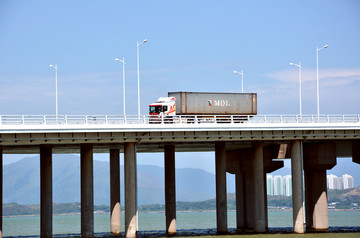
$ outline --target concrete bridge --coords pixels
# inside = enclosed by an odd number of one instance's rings
[[[306,229],[325,230],[329,228],[328,221],[326,171],[336,165],[336,157],[352,157],[354,162],[360,163],[360,115],[323,115],[319,116],[305,115],[263,115],[247,117],[230,116],[224,120],[223,116],[205,118],[198,116],[173,118],[155,122],[146,116],[13,116],[1,115],[0,120],[0,164],[2,165],[2,154],[23,154],[40,153],[40,164],[41,208],[40,215],[41,237],[51,237],[52,230],[52,153],[80,153],[81,167],[81,233],[83,237],[92,237],[94,232],[93,197],[93,153],[110,153],[111,232],[115,234],[120,233],[120,187],[119,154],[124,152],[125,202],[125,237],[136,237],[137,227],[137,187],[136,154],[143,152],[164,152],[165,176],[165,184],[166,230],[168,234],[176,233],[175,159],[175,152],[196,151],[215,151],[216,175],[216,197],[217,229],[219,233],[227,232],[226,172],[235,174],[236,182],[236,208],[237,228],[266,233],[267,220],[266,174],[283,167],[282,159],[286,158],[291,159],[292,175],[293,222],[294,233],[304,233]],[[0,201],[2,205],[2,167],[0,181]],[[2,230],[2,210],[0,216],[0,238]],[[305,196],[303,192],[303,171],[305,179]],[[303,197],[305,197],[305,209],[303,205]],[[304,209],[306,216],[306,223],[304,219]]]

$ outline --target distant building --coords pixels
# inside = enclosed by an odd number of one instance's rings
[[[347,174],[345,174],[342,176],[343,184],[343,189],[354,188],[354,181],[352,176]]]
[[[292,196],[292,179],[291,175],[287,175],[283,177],[284,192],[283,195],[286,196]]]
[[[346,174],[341,177],[337,177],[336,175],[330,174],[331,175],[327,175],[327,188],[330,189],[335,189],[340,190],[344,189],[353,188],[354,186],[354,181],[352,176],[347,174]]]
[[[274,195],[281,196],[284,194],[284,189],[282,176],[276,175],[278,176],[274,176]]]
[[[274,195],[274,180],[272,175],[267,175],[267,185],[266,183],[267,189],[267,195],[272,195],[270,196]]]

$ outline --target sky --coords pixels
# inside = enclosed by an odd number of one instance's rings
[[[0,115],[55,115],[55,70],[48,65],[58,64],[58,103],[60,115],[123,115],[122,63],[113,60],[124,57],[126,62],[126,115],[137,115],[137,42],[149,40],[139,47],[141,114],[147,114],[149,104],[173,91],[228,92],[241,92],[241,75],[233,74],[233,70],[244,71],[244,91],[258,94],[258,114],[299,114],[299,76],[297,67],[289,66],[290,61],[302,65],[302,114],[316,114],[316,49],[326,45],[330,47],[319,51],[320,114],[360,114],[360,1],[340,0],[314,1],[310,0],[298,1],[230,1],[192,0],[172,1],[92,1],[0,0]],[[213,172],[214,164],[204,165],[207,158],[214,154],[202,153],[179,155],[185,158],[176,165],[180,167],[201,167]],[[139,155],[139,163],[163,163],[158,153],[153,160],[154,155]],[[8,159],[14,156],[4,155],[4,163],[9,163]],[[108,155],[96,155],[99,160]]]

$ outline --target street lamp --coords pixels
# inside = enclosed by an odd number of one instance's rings
[[[57,74],[57,64],[53,65],[51,65],[48,67],[53,68],[55,69],[55,73],[56,89],[56,118],[58,115],[58,89]]]
[[[142,43],[137,42],[137,66],[138,82],[138,115],[140,118],[140,87],[139,72],[139,46],[142,44],[147,42],[148,40],[146,39],[141,42]]]
[[[242,85],[242,94],[243,92],[243,75],[244,77],[243,71],[239,72],[237,71],[233,71],[234,74],[240,74],[241,75]]]
[[[301,68],[302,70],[301,62],[299,62],[299,64],[292,63],[288,64],[291,66],[295,66],[299,68],[299,102],[300,106],[299,104],[300,110],[300,119],[302,115],[302,97],[301,82],[302,81],[301,78]]]
[[[125,102],[125,63],[126,65],[124,58],[124,56],[122,60],[121,60],[117,58],[114,60],[120,62],[123,64],[123,112],[124,118],[126,114],[125,105],[126,105]]]
[[[316,49],[316,56],[317,72],[317,108],[318,120],[319,118],[319,79],[318,64],[318,52],[323,49],[328,47],[328,45],[326,45],[324,46]]]

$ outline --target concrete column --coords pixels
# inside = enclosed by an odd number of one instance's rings
[[[217,221],[217,232],[222,233],[227,232],[227,203],[226,180],[226,153],[225,142],[215,142],[215,151],[216,173],[216,199]]]
[[[255,232],[265,232],[265,209],[264,204],[265,206],[264,195],[264,185],[263,150],[263,146],[262,142],[253,142],[254,158],[254,162],[253,160],[254,168],[254,208],[253,227]]]
[[[314,170],[312,176],[312,182],[313,190],[312,188],[313,196],[313,203],[314,201],[313,208],[314,206],[313,213],[313,220],[312,229],[319,230],[328,230],[329,227],[328,218],[327,193],[326,173],[326,169],[322,170]]]
[[[3,157],[2,150],[0,147],[0,207],[1,205],[0,210],[0,238],[2,238],[2,218],[3,210],[2,212],[3,204]]]
[[[110,152],[110,189],[111,201],[111,205],[110,210],[111,208],[110,229],[112,234],[120,234],[121,230],[121,215],[120,192],[120,165],[119,161],[120,153],[119,149],[111,149]]]
[[[244,207],[244,195],[245,197],[244,188],[244,178],[243,173],[240,172],[235,174],[235,178],[236,194],[236,219],[237,229],[243,229],[245,226],[245,220],[244,216],[245,212]]]
[[[165,145],[165,155],[164,159],[165,171],[165,206],[166,226],[166,230],[167,234],[176,234],[176,200],[175,167],[175,145]]]
[[[292,181],[292,192],[293,214],[293,224],[295,233],[305,233],[304,220],[303,194],[303,190],[302,161],[302,142],[298,141],[294,141],[291,145],[291,159]]]
[[[243,186],[244,192],[243,190],[244,195],[243,200],[244,198],[244,225],[246,229],[253,229],[253,215],[254,208],[253,210],[254,204],[254,174],[252,161],[253,157],[253,153],[248,153],[247,157],[243,156],[241,156],[247,159],[241,160],[241,166],[243,174],[243,180],[244,188]]]
[[[47,145],[42,145],[44,146],[40,146],[40,231],[41,237],[52,237],[52,147]]]
[[[93,210],[94,212],[93,183],[93,148],[92,144],[82,144],[80,149],[81,171],[81,233],[82,237],[93,237],[94,231],[94,217]]]
[[[125,176],[125,237],[130,237],[128,238],[136,237],[137,227],[137,179],[136,156],[136,146],[134,142],[124,143],[124,154],[125,158],[124,161],[125,172],[124,170]]]
[[[306,199],[305,201],[306,205],[306,227],[315,230],[326,230],[329,228],[328,223],[327,188],[326,175],[326,170],[333,168],[336,164],[336,143],[331,141],[325,142],[303,144],[305,177]]]
[[[305,207],[306,229],[310,230],[312,226],[313,221],[312,218],[313,210],[312,191],[312,172],[310,169],[306,169],[304,170],[305,184]]]

